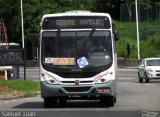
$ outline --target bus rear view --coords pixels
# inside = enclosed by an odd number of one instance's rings
[[[59,103],[64,103],[68,100],[79,99],[86,99],[88,100],[93,99],[98,100],[108,106],[113,106],[116,101],[116,55],[115,50],[114,37],[116,37],[114,29],[112,27],[112,23],[110,15],[105,13],[80,12],[76,11],[77,12],[69,12],[56,14],[52,14],[44,15],[41,22],[40,41],[40,76],[41,92],[41,96],[44,100],[44,107],[50,107],[54,104]]]

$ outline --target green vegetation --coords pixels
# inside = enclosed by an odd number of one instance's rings
[[[38,91],[40,90],[39,83],[40,82],[37,82],[29,80],[24,80],[26,81],[22,80],[3,80],[5,81],[0,81],[0,95],[2,94],[9,93],[7,92],[11,93],[15,91],[20,93],[27,97],[31,96],[38,95]]]
[[[36,46],[37,39],[39,38],[39,25],[41,18],[44,14],[63,12],[71,10],[86,10],[98,12],[109,12],[113,11],[112,8],[119,8],[120,3],[121,4],[127,4],[128,10],[130,11],[132,7],[131,8],[133,2],[134,4],[134,0],[23,0],[23,5],[24,25],[25,43],[27,60],[28,59],[32,59],[32,52],[33,48],[30,47],[32,46]],[[1,0],[0,3],[0,18],[3,18],[6,26],[7,27],[7,31],[9,42],[16,42],[21,44],[21,18],[20,1],[8,0]],[[158,21],[157,22],[151,21],[153,22],[141,22],[140,25],[140,50],[141,58],[153,56],[155,56],[160,53],[160,48],[158,44],[159,44],[160,40],[159,31],[160,25]],[[136,30],[136,26],[135,22],[121,22],[117,21],[116,23],[120,34],[120,40],[121,41],[117,42],[117,46],[118,56],[126,56],[126,43],[129,43],[131,47],[131,53],[130,58],[137,58],[137,49]],[[155,1],[160,2],[157,0],[138,0],[139,5],[140,4],[146,8],[150,8],[151,6],[151,2]],[[113,12],[112,17],[118,15]],[[152,16],[152,12],[150,15]]]
[[[141,22],[139,23],[140,41],[140,52],[141,58],[149,57],[153,57],[159,55],[160,55],[160,45],[159,47],[160,41],[160,22],[156,21],[151,21],[149,22]],[[136,28],[136,23],[134,22],[129,22],[131,23],[125,22],[117,22],[116,20],[115,24],[116,23],[120,38],[120,39],[117,43],[116,41],[116,45],[118,56],[122,56],[126,57],[127,49],[127,43],[131,44],[130,45],[131,51],[130,58],[137,58],[137,45]]]

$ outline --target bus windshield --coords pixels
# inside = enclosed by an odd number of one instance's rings
[[[42,55],[42,64],[49,67],[66,68],[86,68],[99,67],[111,64],[112,60],[112,51],[111,36],[111,32],[108,30],[102,30],[74,31],[63,31],[57,30],[59,31],[44,31],[42,35],[42,51],[41,49]]]

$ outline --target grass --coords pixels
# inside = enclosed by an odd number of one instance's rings
[[[159,55],[160,49],[159,42],[160,44],[160,35],[159,37],[160,31],[160,22],[156,21],[148,21],[144,22],[139,22],[139,32],[140,50],[141,58],[150,57],[156,56]],[[124,56],[125,58],[127,51],[126,46],[128,42],[130,44],[131,50],[130,58],[134,59],[137,58],[137,45],[136,28],[136,22],[125,22],[115,21],[115,23],[117,27],[119,33],[120,39],[120,40],[116,42],[117,55],[120,56]]]
[[[16,94],[22,94],[26,97],[34,96],[39,94],[40,87],[39,86],[39,82],[28,80],[23,81],[25,80],[1,80],[0,83],[0,95],[9,94],[7,93],[19,92]]]

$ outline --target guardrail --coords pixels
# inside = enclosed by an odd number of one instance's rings
[[[118,68],[124,68],[128,67],[133,68],[138,68],[139,64],[140,64],[141,60],[133,59],[126,59],[122,60],[117,60],[117,64]]]

